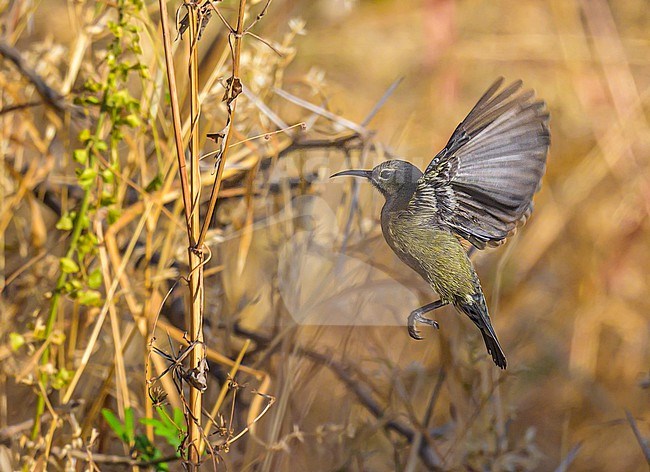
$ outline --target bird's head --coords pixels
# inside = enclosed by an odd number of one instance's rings
[[[363,177],[369,180],[386,198],[395,197],[403,195],[409,197],[415,190],[417,181],[423,174],[417,167],[406,161],[400,160],[390,160],[377,165],[373,170],[346,170],[332,175],[331,177],[346,176],[352,176]]]

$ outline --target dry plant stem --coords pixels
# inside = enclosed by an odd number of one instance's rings
[[[223,145],[223,152],[220,157],[218,162],[216,176],[212,189],[207,211],[196,246],[197,248],[201,247],[204,241],[215,210],[218,196],[222,180],[223,172],[230,143],[232,138],[236,113],[237,99],[235,98],[230,105],[229,124]],[[240,0],[236,30],[233,34],[234,37],[232,57],[233,61],[231,86],[239,77],[241,49],[241,44],[244,32],[244,16],[246,0]]]
[[[114,304],[109,304],[109,314],[111,325],[111,331],[113,339],[114,359],[116,377],[115,382],[117,388],[116,395],[119,415],[123,418],[125,410],[131,407],[125,365],[123,356],[122,339],[120,329],[120,321]],[[107,294],[110,288],[111,275],[109,267],[109,259],[106,247],[103,243],[104,237],[102,226],[102,222],[96,220],[94,225],[96,233],[100,242],[99,250],[100,264],[102,271],[105,291],[106,289]]]
[[[120,331],[120,320],[114,302],[108,306],[108,310],[111,323],[111,333],[113,337],[113,341],[115,373],[116,397],[117,405],[120,418],[124,418],[126,410],[131,407],[131,403],[129,393],[129,388],[127,384],[126,370],[124,366],[123,346],[123,342]],[[109,259],[104,242],[104,234],[101,221],[95,220],[94,224],[95,230],[99,243],[99,258],[103,276],[104,284],[104,288],[108,294],[110,287],[111,274],[109,267]],[[128,454],[130,448],[134,446],[133,441],[122,445],[125,450],[124,452]]]
[[[205,355],[203,343],[203,337],[204,279],[203,275],[204,255],[201,251],[195,250],[200,225],[199,208],[201,185],[199,166],[199,135],[198,124],[200,113],[198,77],[198,34],[199,30],[198,11],[198,6],[192,5],[187,8],[190,21],[189,32],[190,56],[189,72],[190,82],[190,118],[191,122],[190,145],[190,157],[191,161],[190,178],[191,205],[190,222],[190,238],[188,242],[188,254],[190,271],[189,280],[189,286],[191,301],[189,330],[190,342],[197,342],[190,356],[190,370],[196,372],[202,371]],[[203,392],[191,385],[189,411],[186,415],[188,438],[187,457],[190,463],[190,467],[198,469],[200,462],[200,452],[203,447],[201,423]]]
[[[182,139],[182,130],[174,68],[170,33],[167,8],[165,0],[159,0],[161,19],[161,26],[163,38],[165,57],[166,70],[170,94],[170,98],[175,141],[181,186],[181,190],[184,206],[184,211],[189,237],[190,225],[190,213],[191,209],[187,171],[183,144]]]
[[[155,230],[155,226],[151,218],[146,226],[145,247],[145,265],[144,276],[145,288],[147,295],[144,302],[142,317],[143,326],[145,333],[145,339],[150,339],[153,328],[153,318],[148,314],[153,313],[152,306],[152,302],[154,298],[151,263],[153,251],[153,234]],[[153,418],[153,402],[145,401],[145,417],[148,421]],[[147,437],[151,443],[154,443],[154,431],[153,424],[147,424],[145,429]],[[145,342],[143,346],[144,376],[146,378],[146,368],[149,350]],[[148,393],[148,387],[145,381],[144,389],[145,399]]]

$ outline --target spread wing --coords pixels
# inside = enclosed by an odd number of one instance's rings
[[[503,82],[501,77],[485,93],[454,132],[444,149],[435,156],[417,183],[417,189],[409,203],[409,210],[431,218],[431,223],[445,226],[480,249],[500,244],[531,214],[533,194],[538,190],[544,172],[550,139],[548,122],[549,116],[542,101],[535,101],[533,91],[520,91],[522,82],[518,81],[499,91]]]

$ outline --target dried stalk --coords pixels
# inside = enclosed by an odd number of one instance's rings
[[[182,139],[182,129],[175,76],[169,27],[167,6],[165,0],[159,0],[161,23],[165,57],[166,70],[170,95],[170,100],[172,112],[172,117],[179,170],[182,198],[183,196],[184,211],[189,237],[190,219],[190,204],[189,189],[185,157]]]
[[[198,124],[200,114],[198,72],[199,60],[198,56],[199,18],[199,8],[192,4],[188,6],[190,55],[189,60],[190,100],[190,119],[191,123],[190,144],[190,190],[191,196],[190,235],[188,254],[190,271],[189,286],[191,302],[190,307],[189,337],[190,343],[196,343],[190,354],[190,372],[194,373],[199,380],[198,384],[190,384],[190,400],[186,418],[188,435],[187,440],[187,456],[191,470],[199,468],[203,440],[201,426],[203,391],[205,390],[206,370],[205,352],[203,342],[204,279],[203,275],[204,253],[194,248],[200,247],[196,244],[199,235],[200,221],[199,208],[201,188],[201,177],[199,169],[200,151]]]

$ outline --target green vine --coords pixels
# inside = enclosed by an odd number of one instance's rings
[[[60,389],[67,385],[71,377],[70,372],[62,367],[58,369],[51,365],[51,345],[61,344],[64,340],[54,332],[61,295],[65,296],[82,306],[101,306],[104,301],[100,290],[103,280],[100,268],[91,269],[98,249],[98,240],[92,229],[91,222],[101,208],[106,211],[108,223],[113,223],[120,215],[115,175],[121,171],[118,150],[126,129],[137,129],[141,127],[140,102],[128,92],[127,82],[133,72],[144,78],[148,78],[146,66],[139,62],[138,57],[142,54],[138,27],[132,23],[143,7],[142,0],[118,0],[114,7],[116,19],[107,24],[113,37],[106,50],[106,55],[102,63],[105,67],[106,76],[100,80],[89,79],[84,83],[83,91],[74,101],[91,116],[98,115],[94,128],[83,129],[78,136],[80,147],[72,152],[72,157],[78,166],[76,173],[77,183],[83,190],[83,197],[75,210],[64,213],[57,224],[58,229],[71,232],[66,253],[59,261],[60,272],[51,297],[45,328],[35,329],[35,338],[46,343],[40,362],[39,382],[41,386],[40,392],[47,392],[49,387]],[[31,436],[34,441],[39,436],[41,419],[45,408],[45,398],[39,393]]]

